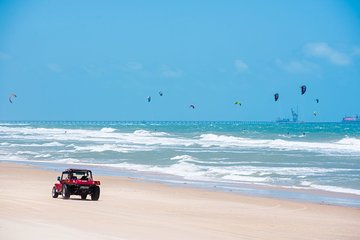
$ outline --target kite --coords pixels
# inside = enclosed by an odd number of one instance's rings
[[[305,94],[305,93],[307,89],[308,88],[304,85],[302,85],[301,88],[301,95]]]
[[[163,96],[163,92],[161,90],[159,93],[160,96]]]
[[[278,101],[279,97],[279,94],[277,93],[273,95],[275,96],[274,97],[275,101]]]
[[[193,105],[188,106],[193,109],[195,109],[195,106]]]
[[[233,104],[241,106],[242,105],[241,102],[237,101]]]
[[[316,103],[319,103],[319,99],[315,99]]]
[[[151,96],[148,96],[147,99],[148,102],[151,102]]]
[[[13,99],[17,97],[18,96],[14,93],[10,95],[9,98],[9,102],[12,103],[13,103]]]

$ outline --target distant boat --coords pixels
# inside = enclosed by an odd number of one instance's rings
[[[291,122],[295,123],[298,122],[298,112],[293,110],[291,107],[292,121],[288,118],[278,118],[276,121],[276,123],[287,123]]]
[[[290,119],[288,118],[281,118],[283,119],[279,118],[276,120],[276,123],[289,123],[290,121]]]
[[[359,122],[360,124],[360,117],[359,119],[358,115],[354,116],[347,116],[343,117],[342,122],[347,122],[345,123],[350,122]]]

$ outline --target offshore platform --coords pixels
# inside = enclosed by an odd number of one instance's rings
[[[298,111],[293,110],[293,108],[291,108],[292,120],[291,120],[288,118],[282,118],[282,119],[280,118],[275,121],[278,123],[294,123],[298,122],[298,116],[299,118]]]

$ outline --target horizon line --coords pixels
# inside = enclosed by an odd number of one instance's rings
[[[89,122],[100,122],[109,123],[113,122],[122,123],[130,122],[134,123],[159,123],[164,122],[172,123],[181,122],[185,123],[206,122],[210,122],[233,123],[235,122],[240,123],[267,123],[288,124],[311,123],[342,123],[342,121],[299,121],[295,122],[291,121],[287,122],[281,122],[261,120],[0,120],[0,123],[17,123],[15,122],[24,123],[28,122],[31,123],[48,123],[55,122],[59,123],[62,122],[66,123],[73,122],[84,122],[82,123]]]

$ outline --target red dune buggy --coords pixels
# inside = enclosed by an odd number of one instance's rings
[[[71,195],[80,195],[83,200],[87,199],[87,195],[91,195],[91,200],[98,200],[100,196],[100,181],[94,181],[92,175],[92,171],[85,169],[68,169],[63,171],[61,177],[60,176],[57,178],[58,182],[54,186],[52,189],[52,197],[56,199],[60,193],[64,199],[69,199]]]

